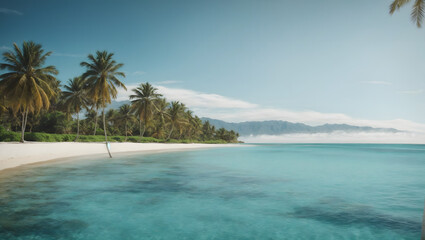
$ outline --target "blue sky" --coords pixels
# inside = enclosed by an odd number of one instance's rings
[[[414,128],[425,123],[425,30],[417,28],[410,20],[410,5],[390,17],[388,13],[389,0],[330,1],[252,1],[246,0],[212,1],[25,1],[0,1],[0,50],[5,51],[15,42],[20,44],[25,40],[32,40],[43,45],[45,49],[54,52],[47,63],[56,65],[60,72],[59,79],[65,81],[84,72],[79,64],[87,55],[98,50],[107,50],[115,53],[116,60],[125,64],[123,69],[128,75],[123,81],[129,86],[148,81],[156,84],[169,99],[180,99],[202,116],[215,117],[230,121],[278,119],[318,124],[328,122],[390,126],[407,125]],[[127,94],[120,92],[120,100]]]

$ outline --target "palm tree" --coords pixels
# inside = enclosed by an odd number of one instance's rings
[[[190,139],[192,139],[192,133],[194,130],[197,123],[196,121],[196,117],[193,116],[193,111],[189,110],[185,110],[187,111],[184,113],[186,129],[182,129],[186,131],[186,133],[185,135]]]
[[[4,95],[0,100],[0,117],[3,113],[7,113],[8,111],[7,107],[6,98]],[[0,93],[2,93],[2,91],[0,88]]]
[[[125,77],[125,73],[117,71],[124,65],[122,63],[118,63],[114,60],[112,58],[114,54],[106,51],[97,51],[95,57],[91,54],[88,55],[89,62],[81,62],[80,65],[87,68],[87,70],[82,76],[86,83],[88,94],[92,101],[96,103],[98,102],[102,108],[103,124],[105,139],[106,144],[108,144],[105,119],[105,109],[107,105],[111,103],[111,100],[117,98],[117,87],[121,87],[127,90],[125,86],[117,77]],[[109,157],[113,157],[110,153],[108,148]]]
[[[92,128],[91,129],[92,132],[94,128],[95,133],[94,131],[93,135],[96,135],[96,127],[98,119],[97,120],[97,115],[98,115],[96,111],[94,109],[93,111],[93,106],[90,100],[88,99],[90,103],[88,104],[92,106],[87,110],[87,112],[85,114],[86,119],[85,120],[89,123],[90,127],[94,127]]]
[[[216,137],[219,139],[225,139],[226,131],[224,128],[219,128],[216,133]]]
[[[68,81],[68,85],[64,85],[65,91],[62,92],[62,96],[64,100],[64,104],[66,108],[68,113],[76,113],[77,117],[77,134],[74,142],[78,140],[79,134],[79,128],[80,124],[79,119],[79,115],[82,108],[86,108],[87,110],[88,101],[85,87],[85,83],[81,77],[76,77]]]
[[[147,82],[132,90],[135,94],[131,95],[130,94],[130,98],[133,110],[139,117],[140,126],[139,124],[140,137],[143,137],[146,127],[148,123],[151,119],[153,115],[155,108],[155,102],[163,95],[157,93],[157,89]],[[142,118],[143,120],[143,132],[142,129]]]
[[[202,140],[206,141],[211,140],[213,139],[215,132],[215,126],[211,125],[209,121],[207,121],[203,124],[202,129]]]
[[[100,101],[94,102],[90,99],[87,100],[89,100],[89,104],[91,107],[90,109],[92,112],[90,116],[90,117],[94,119],[94,127],[93,136],[96,135],[98,120],[98,110],[100,105]]]
[[[197,139],[202,132],[202,121],[199,117],[195,116],[190,122],[191,130],[189,136],[189,138],[193,138]]]
[[[110,109],[105,113],[106,127],[108,130],[109,128],[109,133],[113,135],[115,135],[119,134],[119,130],[118,126],[120,122],[120,119],[118,110],[114,109]]]
[[[153,122],[155,123],[153,127],[153,134],[152,136],[156,138],[160,138],[164,139],[165,137],[165,131],[164,127],[166,123],[166,118],[168,118],[168,112],[167,114],[169,104],[166,100],[165,98],[159,98],[155,101],[154,105],[155,109],[154,121]]]
[[[0,70],[8,70],[9,72],[0,75],[0,89],[2,89],[2,95],[7,99],[9,107],[13,110],[14,113],[20,112],[22,114],[21,135],[21,142],[24,142],[24,135],[27,121],[28,113],[38,112],[43,108],[48,109],[50,105],[50,99],[56,94],[54,90],[57,83],[56,79],[53,75],[59,74],[54,66],[43,67],[47,57],[52,53],[50,52],[44,53],[42,46],[31,41],[27,42],[24,41],[21,50],[15,42],[13,50],[3,53],[3,58],[6,63],[0,63]]]
[[[154,106],[156,111],[156,115],[158,119],[159,124],[161,127],[165,126],[165,120],[168,115],[167,110],[167,108],[169,104],[166,100],[165,98],[160,98],[156,100]]]
[[[173,132],[175,125],[180,124],[182,121],[183,115],[186,108],[185,106],[178,101],[172,101],[170,107],[168,110],[168,117],[170,121],[171,127],[169,134],[166,140],[167,141],[169,140]]]
[[[132,110],[130,105],[128,104],[123,104],[119,109],[119,116],[120,120],[124,122],[125,130],[125,140],[123,141],[127,141],[128,131],[128,123],[134,120],[135,118],[133,114],[132,115]]]
[[[416,23],[417,27],[421,27],[425,12],[425,0],[415,0],[413,6],[411,14],[411,17],[412,21]],[[397,10],[398,10],[403,6],[411,1],[412,0],[394,0],[390,6],[390,14],[392,14]]]
[[[8,112],[7,111],[7,109],[6,105],[5,105],[2,103],[0,103],[0,116],[4,113]]]

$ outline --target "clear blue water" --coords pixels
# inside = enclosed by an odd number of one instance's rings
[[[100,157],[85,157],[78,161],[63,161],[34,166],[26,166],[7,174],[0,174],[0,239],[88,239],[92,240],[127,239],[335,239],[420,239],[421,225],[425,193],[425,145],[296,144],[276,144],[144,155],[116,156],[112,159]]]

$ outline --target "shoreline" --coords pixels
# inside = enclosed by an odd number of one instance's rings
[[[109,158],[105,144],[105,143],[92,142],[88,143],[74,142],[27,142],[23,143],[13,142],[0,142],[0,172],[19,167],[24,165],[35,164],[44,162],[76,157],[95,155],[100,156],[103,154]],[[170,143],[115,143],[115,142],[111,144],[111,155],[117,154],[154,153],[159,153],[167,151],[175,151],[226,147],[233,147],[237,144],[198,144]]]

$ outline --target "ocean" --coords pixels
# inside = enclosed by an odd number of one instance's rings
[[[230,239],[326,239],[420,239],[425,195],[425,145],[357,144],[261,144],[249,146],[148,154],[118,155],[111,159],[106,156],[88,157],[25,166],[0,174],[0,239],[56,239],[108,240],[113,239]]]

